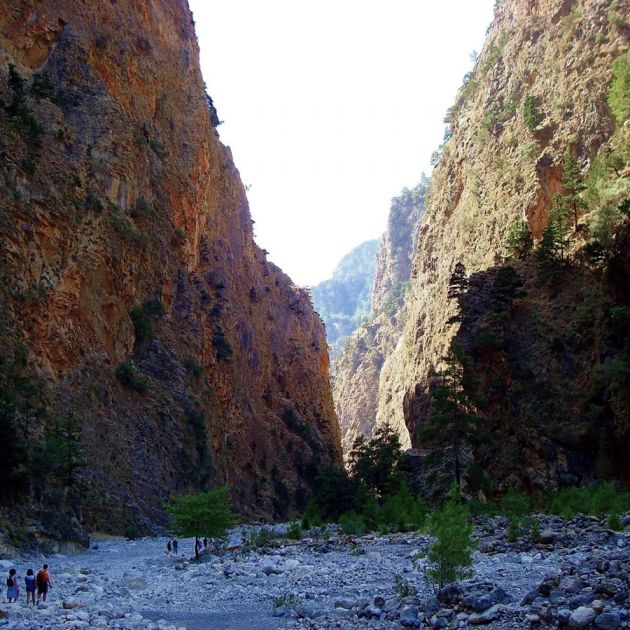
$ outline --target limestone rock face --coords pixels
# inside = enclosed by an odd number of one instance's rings
[[[334,399],[343,437],[344,452],[349,451],[355,438],[361,434],[369,436],[375,426],[381,370],[386,357],[393,352],[401,332],[405,318],[404,297],[409,285],[412,260],[428,187],[428,181],[425,177],[413,190],[404,190],[402,194],[392,200],[387,229],[381,242],[377,256],[374,286],[372,293],[372,314],[368,323],[357,329],[346,343],[338,357],[334,361],[332,370]],[[405,446],[409,445],[408,440],[403,440]]]
[[[79,3],[69,0],[1,1],[0,8],[0,249],[2,262],[0,292],[3,367],[18,346],[28,349],[27,370],[40,378],[42,401],[50,414],[72,414],[79,419],[88,467],[82,473],[91,497],[84,514],[88,526],[115,529],[134,522],[161,520],[161,505],[172,493],[229,482],[235,504],[245,515],[281,516],[304,503],[316,473],[327,464],[341,461],[340,438],[328,378],[328,354],[322,323],[313,312],[309,296],[268,260],[254,242],[247,199],[229,149],[218,140],[216,111],[204,91],[192,16],[184,0],[121,0],[117,2]],[[123,362],[144,384],[145,393],[124,386],[114,374]],[[34,422],[33,439],[43,437],[48,420]]]
[[[446,299],[449,278],[457,261],[462,261],[469,273],[490,269],[505,259],[507,233],[518,218],[526,219],[536,239],[546,223],[553,196],[561,189],[563,155],[571,146],[584,172],[613,131],[614,123],[606,102],[615,59],[628,48],[627,5],[594,0],[555,2],[531,0],[505,0],[499,3],[483,49],[451,112],[452,135],[433,174],[430,199],[416,247],[410,291],[406,294],[406,321],[402,338],[382,366],[378,399],[378,422],[393,421],[404,439],[417,445],[416,431],[426,418],[428,379],[432,368],[439,366],[458,327],[446,323],[454,313],[455,301]],[[528,105],[533,116],[525,116]]]

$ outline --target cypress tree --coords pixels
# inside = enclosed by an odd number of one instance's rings
[[[564,156],[563,165],[562,185],[564,192],[561,196],[562,204],[572,213],[575,232],[578,228],[578,217],[581,211],[585,208],[585,204],[581,196],[582,191],[586,190],[579,163],[573,151],[568,150]]]
[[[458,261],[455,266],[454,270],[450,277],[447,296],[449,300],[456,300],[458,308],[457,314],[450,318],[447,323],[449,324],[462,321],[463,315],[462,316],[463,299],[469,287],[469,281],[464,264],[460,261]]]

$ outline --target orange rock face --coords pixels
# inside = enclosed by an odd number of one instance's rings
[[[2,0],[0,4],[0,100],[9,104],[16,91],[9,76],[10,63],[24,80],[23,105],[42,130],[34,130],[27,117],[0,107],[0,231],[3,355],[21,343],[29,349],[29,369],[46,377],[52,411],[80,417],[88,464],[85,476],[92,495],[85,516],[90,526],[115,528],[138,519],[159,520],[161,504],[171,493],[230,482],[235,504],[245,515],[282,516],[305,501],[318,470],[341,459],[340,438],[327,375],[328,357],[324,331],[306,293],[269,261],[254,242],[247,199],[229,149],[223,146],[213,125],[216,114],[206,101],[191,13],[183,0],[140,0],[81,4],[64,0],[13,3]],[[163,304],[163,315],[147,315],[152,332],[141,344],[129,312],[150,300]],[[131,362],[149,387],[145,394],[123,386],[114,375],[122,362]]]

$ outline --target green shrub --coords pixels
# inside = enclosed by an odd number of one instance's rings
[[[215,349],[216,350],[217,360],[223,362],[230,362],[233,355],[233,349],[224,331],[220,326],[216,325],[213,331],[212,342]]]
[[[357,484],[348,474],[344,468],[329,465],[315,480],[315,490],[307,506],[305,516],[313,525],[319,522],[336,522],[343,513],[358,509],[357,496]]]
[[[223,486],[208,492],[189,495],[181,495],[173,497],[165,506],[166,511],[172,515],[171,531],[180,537],[203,536],[225,538],[227,529],[233,526],[237,520],[231,509],[231,502],[228,486]],[[195,547],[195,554],[198,559],[198,551]]]
[[[509,521],[507,539],[508,537],[508,542],[516,542],[520,535],[521,531],[520,523],[520,519],[516,516],[510,516]]]
[[[608,96],[608,103],[618,126],[621,126],[630,116],[630,51],[627,51],[613,62],[613,77]]]
[[[201,365],[194,357],[189,356],[184,359],[183,364],[188,373],[196,379],[197,379],[203,374],[203,369]]]
[[[360,536],[365,533],[365,525],[361,516],[355,512],[349,512],[342,515],[339,520],[342,532],[347,535],[355,535]]]
[[[580,512],[602,518],[607,514],[615,513],[619,514],[626,510],[630,509],[630,493],[623,490],[617,490],[610,483],[604,482],[588,487],[568,487],[560,490],[550,498],[548,512],[570,519]]]
[[[513,490],[509,490],[501,499],[501,513],[507,516],[514,517],[521,517],[527,515],[530,511],[530,506],[528,498],[525,496],[520,494]]]
[[[420,497],[414,498],[411,494],[407,486],[404,482],[400,489],[397,493],[387,498],[383,504],[379,518],[379,525],[383,525],[390,530],[403,532],[417,530],[423,526],[428,511],[426,502]]]
[[[530,532],[530,539],[533,544],[536,544],[540,542],[540,527],[539,523],[537,519],[533,518],[531,523]]]
[[[396,574],[394,578],[394,590],[398,598],[402,599],[406,597],[415,596],[417,593],[417,589],[406,580],[399,574]]]
[[[468,511],[464,506],[454,500],[450,500],[439,510],[434,512],[428,519],[428,532],[437,539],[431,546],[426,556],[428,560],[428,567],[426,571],[427,582],[435,587],[441,588],[447,584],[458,580],[465,579],[471,575],[473,543],[471,538],[472,526],[468,524]]]
[[[286,538],[293,540],[301,540],[303,535],[301,523],[295,520],[290,523],[286,533]]]
[[[117,369],[115,374],[120,383],[130,389],[139,393],[146,393],[148,389],[148,380],[139,374],[137,369],[131,362],[123,362]]]
[[[528,129],[532,131],[541,123],[541,117],[538,111],[534,98],[529,94],[524,100],[523,105],[523,113],[524,121]]]
[[[264,547],[269,545],[273,542],[277,540],[278,536],[271,530],[265,527],[262,527],[257,530],[253,529],[250,531],[249,540],[249,545],[256,548],[260,547]]]
[[[509,233],[507,239],[507,247],[509,258],[525,259],[530,255],[533,249],[534,241],[527,221],[520,220],[514,224]]]
[[[615,512],[611,512],[608,516],[607,524],[609,529],[616,531],[622,531],[623,527],[619,514]]]
[[[163,316],[164,312],[164,308],[162,303],[159,299],[151,298],[141,305],[137,305],[132,308],[130,312],[130,317],[134,327],[135,338],[134,343],[134,352],[138,352],[143,348],[145,344],[152,340],[154,335],[153,322],[154,320]]]

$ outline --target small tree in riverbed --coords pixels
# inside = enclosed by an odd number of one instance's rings
[[[201,536],[214,537],[224,537],[227,529],[233,526],[236,522],[236,516],[232,513],[228,486],[224,486],[208,492],[191,495],[181,495],[172,498],[165,508],[174,518],[172,526],[173,533],[182,537]],[[195,545],[195,558],[198,559],[198,552],[197,545]]]
[[[468,509],[457,499],[458,491],[451,493],[451,498],[443,505],[441,509],[434,512],[427,521],[429,533],[436,538],[426,554],[418,556],[428,559],[428,565],[425,576],[428,583],[439,589],[452,582],[470,577],[471,573],[469,568],[472,564],[472,553],[474,546],[471,536],[473,527],[468,523]]]

